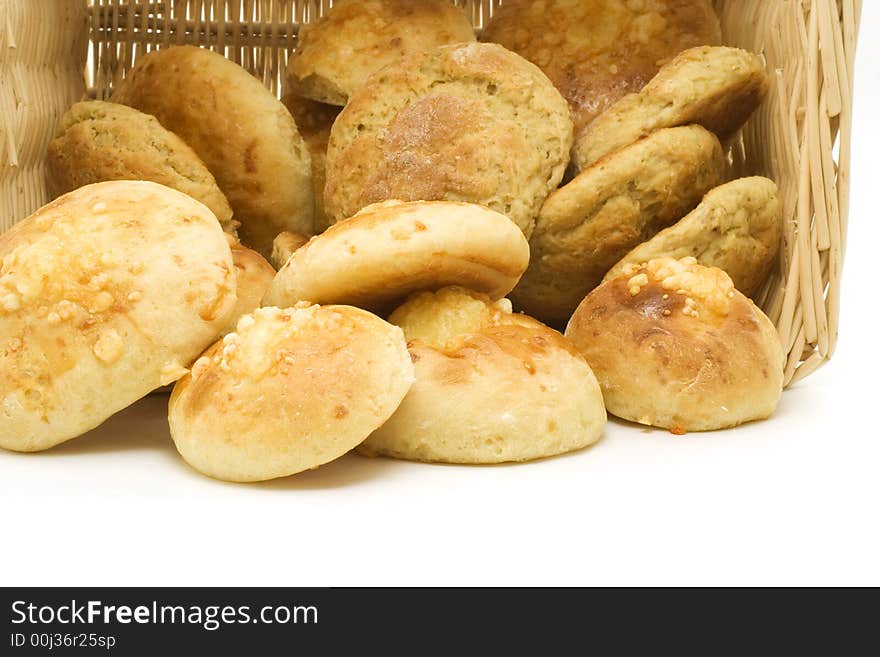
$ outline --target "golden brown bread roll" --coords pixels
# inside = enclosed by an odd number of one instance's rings
[[[257,79],[241,67],[217,53],[193,46],[173,46],[144,54],[127,74],[113,94],[112,100],[138,109],[156,117],[163,126],[175,133],[197,153],[214,176],[241,224],[239,231],[243,243],[268,257],[274,237],[284,229],[312,235],[314,203],[309,152],[289,112]]]
[[[204,205],[175,190],[151,182],[117,181],[87,185],[50,203],[0,236],[0,434],[0,447],[20,451],[39,451],[83,434],[151,391],[182,376],[195,357],[216,337],[231,315],[235,301],[235,279],[229,245],[214,215]]]
[[[216,216],[225,230],[234,234],[237,223],[232,220],[232,209],[210,172],[192,149],[175,134],[165,129],[154,117],[124,105],[100,101],[84,101],[76,104],[63,116],[55,139],[50,143],[47,154],[48,181],[54,197],[88,184],[113,180],[149,180],[178,190],[205,204]]]
[[[659,129],[695,123],[702,125],[724,140],[740,129],[763,100],[769,88],[769,81],[763,61],[758,55],[737,48],[704,46],[690,49],[681,53],[665,66],[640,92],[623,97],[599,116],[584,130],[577,135],[574,148],[574,158],[577,168],[583,169],[607,154]]]
[[[768,417],[773,413],[782,393],[784,353],[774,325],[748,298],[736,291],[730,278],[720,269],[701,266],[692,258],[675,259],[661,258],[643,265],[626,267],[621,275],[593,290],[578,307],[565,333],[585,356],[599,380],[608,412],[624,419],[681,433],[721,429]]]
[[[606,272],[630,250],[691,210],[707,192],[721,182],[724,169],[723,153],[717,138],[699,125],[661,130],[601,160],[551,195],[542,208],[530,244],[532,262],[511,296],[516,308],[554,326],[563,326],[585,295],[599,283]]]
[[[286,231],[279,234],[273,241],[273,246],[270,261],[276,271],[282,269],[293,253],[308,242],[310,238],[297,234]]]
[[[288,84],[297,94],[324,103],[344,105],[355,90],[374,72],[383,66],[409,55],[429,50],[438,46],[474,40],[473,28],[462,10],[445,0],[336,0],[326,15],[317,21],[303,25],[300,30],[298,44],[288,63]]]
[[[274,278],[276,271],[269,262],[258,253],[244,246],[235,240],[229,239],[236,279],[236,303],[229,321],[221,333],[222,336],[234,330],[239,319],[259,307],[262,299]]]
[[[264,305],[289,306],[299,301],[348,304],[380,312],[390,311],[412,292],[437,289],[450,285],[461,285],[487,294],[494,299],[501,298],[513,288],[528,264],[529,256],[528,245],[521,231],[507,218],[484,207],[472,204],[444,202],[392,202],[370,205],[349,220],[338,223],[297,250],[277,274],[264,300]]]
[[[413,383],[413,368],[401,330],[365,311],[349,307],[300,305],[293,309],[263,308],[241,318],[236,329],[209,348],[175,387],[169,402],[169,420],[172,437],[181,455],[195,469],[213,478],[240,482],[258,481],[291,475],[332,461],[358,445],[393,413]]]
[[[582,448],[598,440],[607,419],[598,382],[583,358],[559,333],[524,315],[513,314],[507,299],[493,303],[490,298],[459,287],[447,287],[435,293],[418,293],[391,314],[389,321],[403,327],[415,367],[415,382],[397,411],[358,448],[361,453],[416,460],[458,463],[493,463],[537,459]]]
[[[544,198],[558,185],[567,166],[572,139],[572,126],[569,111],[564,99],[539,69],[519,56],[495,44],[470,44],[443,47],[404,59],[377,71],[353,96],[332,127],[327,156],[325,209],[332,221],[347,218],[369,204],[390,199],[463,201],[482,204],[509,217],[529,236]]]
[[[547,0],[540,2],[529,0],[506,0],[496,11],[481,36],[481,40],[499,43],[537,64],[561,91],[571,106],[577,134],[609,106],[627,93],[636,92],[654,76],[661,65],[683,50],[700,45],[721,45],[720,25],[709,0]]]
[[[782,229],[782,208],[776,184],[767,178],[750,177],[736,180],[711,190],[694,210],[671,227],[665,229],[631,251],[606,274],[605,280],[616,278],[627,265],[635,265],[662,257],[682,258],[688,256],[695,257],[700,264],[720,268],[730,276],[738,290],[750,298],[755,294],[767,277],[778,252]]]

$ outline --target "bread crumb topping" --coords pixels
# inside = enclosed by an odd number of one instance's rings
[[[650,280],[658,281],[662,289],[670,291],[663,294],[663,300],[668,300],[671,293],[685,297],[682,312],[685,316],[699,318],[703,312],[725,317],[730,311],[730,303],[736,294],[732,279],[721,269],[700,265],[694,257],[686,257],[678,260],[673,258],[660,258],[636,265],[627,265],[623,270],[624,275],[628,276],[627,287],[632,296],[637,296]]]

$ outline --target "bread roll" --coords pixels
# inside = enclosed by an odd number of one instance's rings
[[[169,419],[172,437],[181,455],[195,469],[214,478],[241,482],[258,481],[294,474],[334,460],[360,443],[395,411],[413,382],[413,368],[401,330],[364,311],[346,306],[300,306],[291,309],[263,308],[241,318],[236,331],[214,344],[176,385],[169,402]]]
[[[391,310],[412,292],[437,289],[450,285],[461,285],[487,294],[494,299],[501,298],[513,288],[529,262],[528,245],[520,230],[504,216],[478,205],[446,202],[387,202],[369,206],[352,218],[335,225],[297,250],[276,276],[264,300],[264,305],[289,306],[299,301],[349,304],[382,313]]]
[[[692,212],[672,226],[663,230],[631,251],[607,273],[605,280],[618,277],[627,265],[636,265],[660,257],[680,258],[692,255],[701,264],[720,268],[730,276],[738,290],[750,298],[755,294],[767,277],[779,250],[782,228],[782,208],[776,184],[767,178],[752,177],[739,179],[713,189]]]
[[[220,335],[224,335],[234,330],[239,319],[259,307],[262,299],[274,278],[276,271],[269,262],[258,253],[242,245],[235,240],[230,240],[232,256],[236,279],[236,303],[230,319]]]
[[[156,388],[175,381],[227,323],[235,303],[235,279],[229,245],[215,216],[202,204],[175,190],[150,182],[120,181],[92,184],[58,198],[0,236],[0,448],[36,452],[81,435]]]
[[[318,234],[324,231],[332,223],[325,213],[323,199],[326,177],[326,156],[331,128],[341,109],[337,106],[320,103],[291,94],[287,94],[281,99],[293,117],[310,153],[314,198],[314,232]]]
[[[735,289],[729,277],[720,269],[701,266],[690,257],[681,259],[661,258],[640,266],[629,266],[617,277],[601,285],[583,300],[570,322],[565,334],[582,352],[598,377],[609,413],[642,424],[665,428],[675,433],[722,429],[771,416],[782,393],[784,354],[774,325],[752,302]]]
[[[164,128],[154,117],[123,105],[100,101],[84,101],[73,105],[62,118],[56,137],[49,146],[46,160],[49,185],[55,197],[88,184],[113,180],[149,180],[178,190],[205,204],[216,216],[225,230],[234,234],[237,223],[232,220],[232,209],[210,172],[191,148],[177,136]]]
[[[567,165],[572,139],[572,125],[566,102],[538,68],[497,44],[471,44],[443,47],[401,60],[378,71],[355,93],[332,127],[327,156],[325,209],[332,221],[347,218],[369,204],[390,199],[463,201],[482,204],[509,217],[529,237],[542,202],[559,183]]]
[[[582,448],[599,440],[607,418],[597,380],[579,352],[557,332],[524,315],[512,314],[508,300],[493,303],[490,297],[452,286],[436,293],[418,293],[394,312],[388,320],[403,327],[415,367],[416,382],[394,415],[358,448],[362,453],[425,461],[460,463],[491,463],[532,460]]]
[[[297,49],[291,55],[288,66],[288,84],[297,94],[325,103],[344,105],[355,90],[376,70],[409,55],[432,49],[438,46],[474,40],[473,28],[462,10],[445,0],[336,0],[326,15],[317,21],[301,25]]]
[[[721,45],[720,25],[709,0],[547,0],[540,2],[529,0],[506,0],[495,12],[481,35],[481,40],[499,43],[537,64],[561,91],[571,106],[577,134],[609,106],[626,94],[638,91],[654,76],[661,65],[683,50],[700,45]]]
[[[312,235],[314,205],[310,158],[307,148],[289,112],[257,79],[241,67],[217,53],[193,46],[172,46],[140,56],[113,94],[113,100],[155,116],[163,126],[180,136],[200,157],[214,176],[230,203],[236,218],[241,224],[239,231],[244,244],[268,257],[274,236],[285,230]]]
[[[742,127],[767,94],[770,82],[762,59],[753,53],[735,48],[703,46],[686,50],[672,60],[638,93],[625,96],[599,116],[575,138],[574,157],[577,167],[583,169],[609,153],[659,129],[697,123],[712,131],[721,139],[726,139]]]
[[[629,251],[694,208],[706,192],[721,182],[724,170],[723,152],[716,137],[699,125],[660,130],[646,138],[610,155],[584,171],[569,183],[552,194],[542,208],[530,244],[532,262],[511,297],[515,307],[553,326],[562,327],[585,295],[599,283],[606,272]]]
[[[308,237],[286,231],[279,234],[273,241],[273,246],[270,261],[273,267],[277,270],[282,269],[293,253],[309,241]]]

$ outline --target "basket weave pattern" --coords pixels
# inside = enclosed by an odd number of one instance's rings
[[[778,182],[784,200],[785,232],[778,265],[756,300],[775,323],[788,355],[785,377],[787,386],[815,371],[834,352],[838,330],[840,279],[845,243],[848,198],[853,68],[861,0],[715,0],[727,43],[764,54],[773,83],[769,98],[730,147],[730,176],[761,174]],[[279,96],[288,53],[295,48],[298,26],[322,15],[331,4],[328,0],[3,0],[0,10],[0,231],[49,201],[45,187],[44,154],[59,119],[71,104],[82,97],[105,98],[142,53],[164,45],[188,43],[209,47],[244,66]],[[498,0],[458,0],[478,30],[490,17]]]

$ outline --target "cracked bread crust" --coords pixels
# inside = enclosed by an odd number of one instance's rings
[[[562,179],[572,143],[572,126],[566,102],[538,68],[497,44],[470,44],[443,47],[401,61],[380,70],[353,96],[332,127],[328,151],[325,208],[330,218],[337,221],[349,217],[368,204],[389,199],[410,200],[447,200],[482,204],[509,217],[529,237],[542,202]]]
[[[351,95],[376,70],[401,58],[447,44],[475,41],[473,27],[461,9],[444,0],[337,0],[327,14],[316,22],[304,24],[300,29],[298,44],[288,63],[288,86],[298,94],[328,104],[345,105]]]
[[[702,125],[724,140],[741,128],[765,97],[770,86],[763,61],[759,56],[744,50],[726,47],[698,47],[682,52],[669,63],[638,93],[624,97],[595,119],[575,140],[574,159],[577,168],[583,169],[607,154],[659,129],[695,123]]]
[[[719,269],[700,266],[693,258],[660,258],[639,266],[630,266],[589,294],[579,306],[564,333],[584,355],[599,380],[608,411],[620,418],[681,433],[722,429],[771,416],[782,394],[784,355],[774,324],[747,298],[735,289],[729,277]]]
[[[730,276],[737,290],[750,298],[755,294],[766,279],[778,253],[782,229],[782,209],[777,186],[773,181],[762,177],[750,177],[736,180],[713,189],[694,210],[671,227],[665,229],[631,251],[606,274],[605,281],[618,277],[627,265],[635,265],[662,257],[682,258],[689,256],[695,257],[700,264],[719,268]]]
[[[600,282],[605,273],[629,251],[694,208],[706,193],[721,182],[724,170],[723,152],[718,139],[699,125],[662,130],[604,158],[580,174],[572,181],[552,194],[541,209],[535,231],[530,241],[531,259],[528,269],[510,296],[517,308],[553,326],[564,325],[584,296]]]
[[[50,203],[0,236],[0,447],[20,451],[39,451],[81,435],[155,389],[179,379],[200,352],[215,339],[231,316],[236,298],[236,282],[227,236],[206,206],[175,190],[147,181],[111,181],[85,186]]]
[[[548,0],[537,2],[530,0],[506,0],[495,12],[480,40],[499,43],[536,64],[546,73],[571,105],[576,135],[608,107],[626,94],[639,91],[657,72],[660,66],[683,50],[699,45],[721,45],[721,33],[719,21],[709,0]]]
[[[74,104],[62,118],[55,138],[49,145],[47,156],[48,181],[54,197],[89,184],[114,180],[149,180],[182,192],[205,204],[215,215],[225,231],[235,234],[236,223],[232,221],[232,209],[210,172],[192,149],[175,134],[165,129],[154,117],[124,105],[101,101],[85,101]]]

